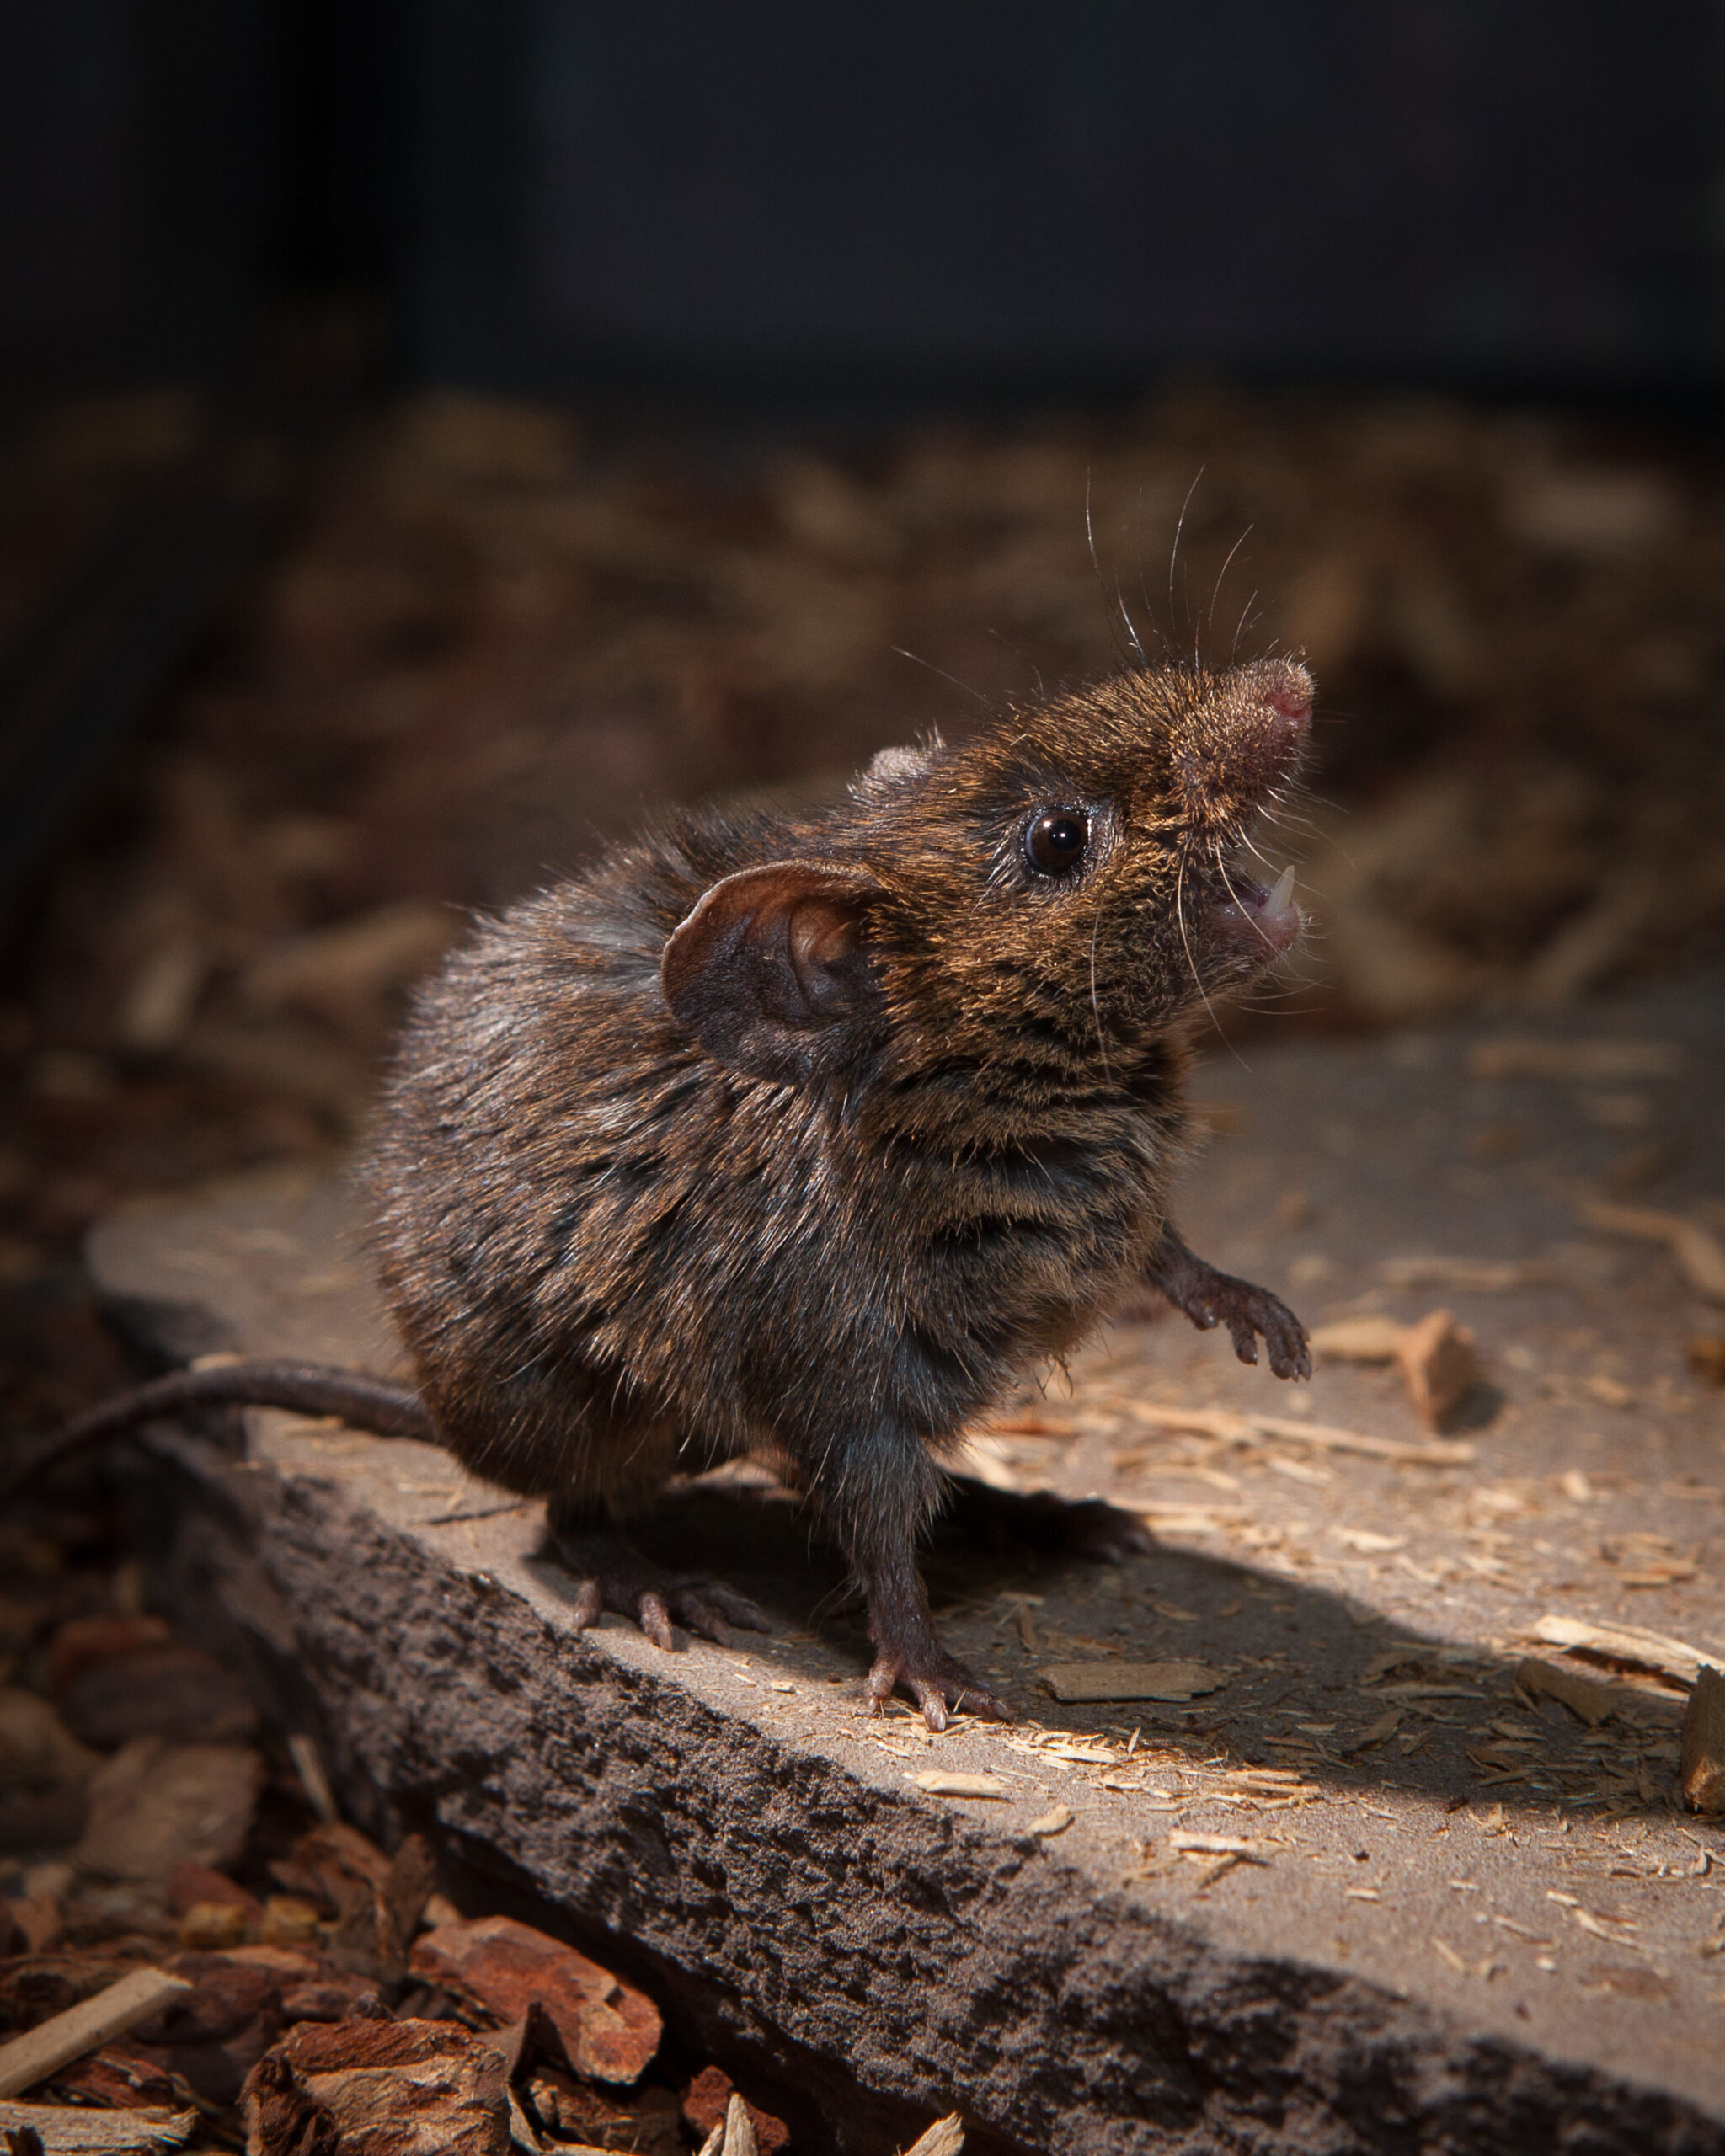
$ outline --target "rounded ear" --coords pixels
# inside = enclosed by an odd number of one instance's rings
[[[879,993],[863,942],[863,920],[879,888],[866,870],[789,859],[737,872],[710,888],[665,943],[660,976],[666,1005],[710,1054],[734,1070],[776,1082],[804,1085],[836,1073],[865,1050],[880,1006]]]

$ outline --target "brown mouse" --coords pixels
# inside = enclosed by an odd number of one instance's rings
[[[382,1282],[420,1380],[419,1396],[338,1373],[243,1364],[166,1378],[99,1411],[69,1437],[90,1438],[199,1399],[332,1409],[362,1427],[435,1438],[483,1477],[548,1502],[552,1538],[578,1579],[578,1623],[617,1610],[669,1646],[672,1616],[709,1636],[766,1620],[721,1582],[665,1576],[622,1540],[616,1526],[676,1475],[758,1452],[819,1503],[867,1596],[874,1705],[902,1687],[938,1729],[953,1707],[1004,1717],[1006,1706],[944,1649],[932,1621],[915,1555],[966,1426],[1036,1365],[1069,1354],[1130,1290],[1151,1285],[1202,1328],[1224,1323],[1248,1364],[1262,1335],[1278,1377],[1310,1373],[1304,1330],[1275,1295],[1215,1271],[1187,1249],[1169,1219],[1170,1189],[1187,1145],[1186,1040],[1208,1001],[1259,974],[1300,933],[1289,873],[1268,891],[1240,868],[1235,851],[1296,769],[1309,730],[1313,683],[1300,664],[1274,659],[1227,670],[1148,669],[1006,714],[965,741],[883,752],[835,808],[793,814],[682,813],[481,927],[422,991],[398,1049],[367,1171]],[[1081,1538],[1130,1547],[1124,1514],[1071,1508]]]

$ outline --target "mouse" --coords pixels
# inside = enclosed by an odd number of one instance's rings
[[[1315,684],[1299,660],[1275,657],[1214,670],[1193,662],[1150,666],[1002,709],[969,734],[882,750],[836,803],[804,810],[679,809],[478,926],[419,991],[396,1049],[363,1171],[377,1277],[418,1380],[412,1388],[312,1366],[239,1363],[171,1374],[91,1412],[52,1454],[160,1415],[216,1401],[286,1406],[443,1445],[478,1476],[546,1503],[549,1543],[574,1577],[578,1626],[613,1612],[670,1648],[675,1624],[719,1641],[768,1620],[721,1576],[670,1575],[636,1550],[626,1525],[675,1478],[756,1454],[818,1509],[846,1553],[873,1644],[865,1698],[878,1712],[900,1693],[939,1731],[953,1712],[1010,1720],[1009,1708],[939,1637],[918,1563],[918,1542],[949,1496],[966,1428],[1038,1369],[1067,1359],[1128,1296],[1152,1289],[1200,1329],[1226,1326],[1239,1358],[1290,1380],[1311,1374],[1305,1329],[1274,1293],[1214,1269],[1186,1244],[1172,1218],[1174,1182],[1193,1143],[1184,1091],[1194,1036],[1204,1015],[1282,958],[1303,931],[1290,867],[1264,882],[1244,865],[1255,830],[1296,776],[1309,743]],[[1133,1516],[1096,1502],[1060,1509],[1074,1545],[1113,1558],[1150,1545]]]

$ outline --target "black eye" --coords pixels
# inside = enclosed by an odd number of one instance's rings
[[[1070,875],[1082,863],[1090,840],[1090,818],[1081,811],[1063,808],[1044,812],[1030,824],[1024,839],[1024,856],[1030,867],[1041,875],[1056,878]]]

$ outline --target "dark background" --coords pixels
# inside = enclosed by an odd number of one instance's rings
[[[0,10],[0,312],[10,373],[43,387],[159,376],[230,382],[248,355],[257,302],[286,286],[364,287],[382,305],[398,376],[554,397],[603,384],[782,397],[791,382],[840,392],[1135,390],[1161,369],[1194,363],[1272,380],[1338,375],[1535,389],[1709,387],[1721,360],[1721,17],[1709,0],[1492,6],[1487,0],[1325,0],[1296,9],[1249,0],[1190,8],[1125,0],[840,8],[776,0],[647,0],[624,11],[556,0],[75,0]]]

